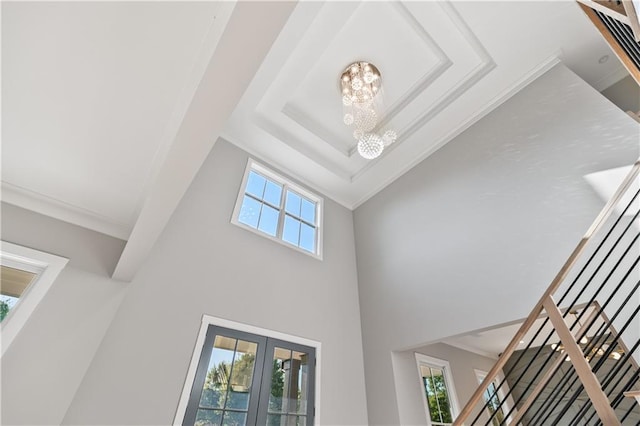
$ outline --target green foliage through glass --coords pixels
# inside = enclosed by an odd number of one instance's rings
[[[438,369],[428,368],[429,374],[423,378],[423,381],[425,388],[431,421],[440,424],[448,424],[453,423],[450,404],[450,400],[447,389],[443,371]]]

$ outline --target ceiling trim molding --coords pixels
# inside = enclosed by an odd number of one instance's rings
[[[453,86],[446,92],[424,113],[415,119],[406,127],[398,132],[398,141],[385,149],[383,155],[369,162],[351,177],[351,181],[355,182],[393,150],[399,146],[400,142],[410,137],[471,88],[476,85],[479,81],[496,68],[496,64],[486,48],[480,41],[462,18],[454,7],[448,2],[440,2],[439,5],[445,11],[460,33],[463,36],[480,59],[480,63],[457,84]],[[433,145],[427,147],[427,152],[435,152]],[[492,107],[490,103],[487,107]]]
[[[341,168],[336,167],[335,163],[313,151],[312,147],[302,143],[294,136],[289,133],[284,127],[279,126],[267,117],[260,113],[256,113],[254,122],[260,127],[259,128],[309,158],[312,158],[314,162],[329,170],[334,174],[349,183],[350,178],[350,174]]]
[[[78,207],[44,195],[18,186],[2,180],[2,201],[28,210],[104,234],[123,240],[127,240],[131,231],[131,226],[117,221],[113,219],[92,211]]]
[[[547,72],[561,62],[557,55],[553,55],[539,64],[511,86],[497,96],[474,115],[470,117],[459,126],[443,137],[435,144],[431,146],[415,159],[397,172],[392,175],[381,184],[368,193],[350,207],[353,211],[377,193],[414,167],[443,146],[448,142],[460,134],[500,105],[506,101],[529,84]]]
[[[438,63],[401,97],[389,109],[376,128],[383,127],[401,111],[420,95],[438,78],[449,68],[453,65],[452,61],[435,41],[424,27],[407,8],[402,2],[393,3],[398,12],[430,48],[438,58]],[[356,151],[355,146],[352,150],[351,155]]]
[[[431,67],[407,90],[398,99],[394,104],[389,107],[377,126],[376,130],[384,126],[419,96],[449,68],[453,65],[452,61],[424,27],[407,8],[402,2],[391,3],[400,16],[425,44],[437,59],[436,63]],[[301,126],[311,133],[317,136],[344,156],[351,157],[357,153],[356,142],[352,143],[350,148],[345,148],[345,144],[340,142],[342,138],[321,124],[312,120],[309,116],[287,101],[281,109],[281,113],[296,124]],[[300,144],[294,141],[296,150]],[[340,92],[336,89],[336,100]]]

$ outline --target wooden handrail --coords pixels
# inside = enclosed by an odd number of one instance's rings
[[[608,426],[618,426],[620,424],[599,381],[592,371],[588,361],[584,357],[582,351],[564,320],[563,316],[557,305],[550,295],[544,302],[544,307],[562,343],[587,394],[601,421]]]
[[[511,423],[517,425],[519,422],[538,396],[550,381],[552,379],[560,365],[564,362],[565,356],[559,356],[550,366],[542,377],[540,381],[529,395],[524,403],[518,410]],[[594,319],[598,316],[598,310],[594,309],[581,327],[576,334],[576,336],[580,336],[586,333]]]
[[[605,40],[610,46],[634,80],[640,85],[640,70],[629,57],[624,49],[620,45],[617,40],[613,37],[607,28],[596,14],[595,10],[579,1],[578,4],[604,38]]]
[[[544,305],[553,295],[566,278],[570,271],[584,251],[587,244],[596,232],[603,227],[606,221],[614,211],[616,206],[633,183],[640,172],[640,158],[635,163],[630,171],[612,197],[603,208],[553,280],[545,292],[514,336],[491,370],[487,374],[485,378],[476,390],[455,420],[452,426],[463,426],[475,407],[480,401],[485,391],[494,380],[518,347],[520,342],[535,322],[544,309]]]

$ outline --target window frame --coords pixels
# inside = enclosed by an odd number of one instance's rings
[[[450,365],[448,361],[415,352],[416,365],[421,392],[421,396],[424,407],[425,418],[428,425],[439,425],[444,423],[433,423],[431,420],[431,415],[424,384],[421,369],[422,366],[430,368],[435,368],[443,370],[443,376],[447,387],[452,419],[455,421],[460,411]]]
[[[319,260],[323,260],[323,222],[324,202],[323,198],[301,187],[290,180],[279,175],[260,163],[249,157],[245,170],[232,215],[231,223],[239,227],[276,242],[292,249],[310,256]],[[246,191],[247,183],[251,170],[274,182],[282,186],[282,191],[278,215],[277,227],[275,237],[257,228],[254,228],[239,221],[239,216]],[[287,215],[303,224],[311,225],[302,219],[285,211],[286,195],[288,190],[303,198],[310,200],[316,204],[315,245],[315,252],[310,252],[283,239],[284,222]],[[255,200],[275,209],[277,207],[264,200]],[[256,199],[254,196],[248,194],[251,198]]]
[[[29,248],[3,241],[0,241],[0,263],[5,266],[38,274],[26,288],[16,304],[0,324],[0,329],[2,334],[1,357],[4,355],[33,312],[42,300],[62,270],[67,264],[69,260],[65,258]]]
[[[505,415],[510,411],[512,406],[511,403],[513,402],[510,397],[505,398],[505,395],[509,394],[509,390],[507,381],[497,390],[496,396],[501,404],[501,409]],[[481,385],[484,380],[488,374],[486,371],[479,369],[474,368],[474,372],[479,385]],[[494,378],[494,379],[491,383],[497,388],[500,383],[503,379],[503,376],[500,374]],[[509,424],[513,419],[512,415],[517,414],[517,410],[515,408],[512,413],[509,414],[509,416],[505,417],[505,424]],[[488,412],[486,416],[491,416]],[[485,401],[486,406],[487,401]]]
[[[173,426],[181,426],[185,417],[193,384],[196,377],[197,370],[205,345],[206,335],[211,325],[257,335],[294,344],[297,344],[310,347],[315,349],[315,385],[313,389],[313,395],[315,411],[314,416],[314,425],[317,426],[321,425],[321,393],[320,395],[322,373],[321,369],[322,363],[321,350],[322,346],[321,342],[305,338],[226,319],[204,314],[202,318],[199,332],[197,337],[181,394],[173,421]]]

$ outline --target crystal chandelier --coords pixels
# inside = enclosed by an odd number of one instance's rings
[[[358,141],[357,148],[360,155],[366,159],[373,159],[381,155],[385,147],[396,141],[397,135],[394,130],[387,130],[381,134],[378,126],[382,110],[382,83],[380,71],[373,65],[367,62],[359,61],[348,65],[340,75],[340,85],[344,110],[343,123],[348,126],[353,126],[353,137]]]

